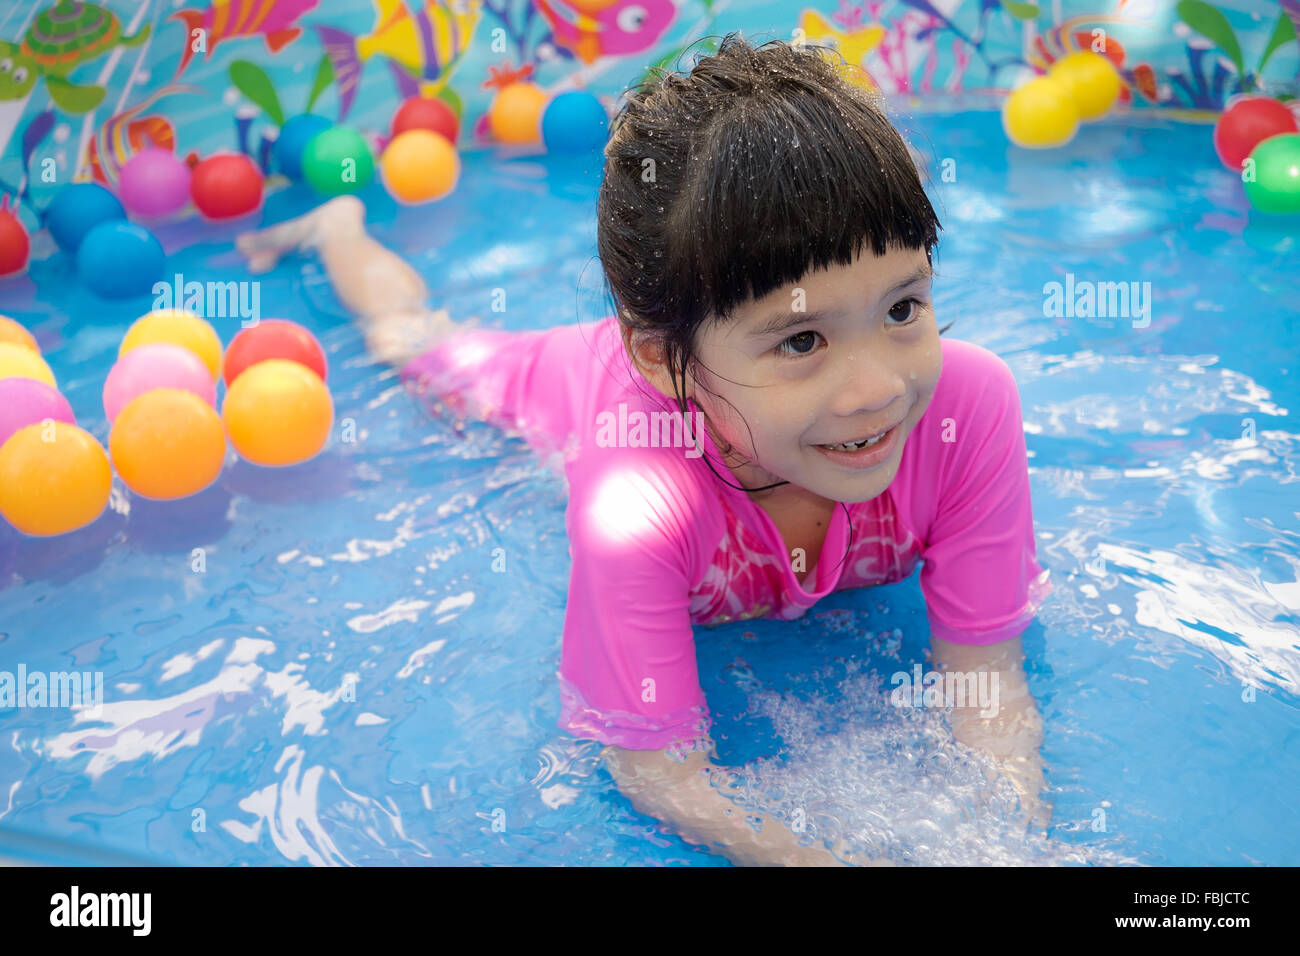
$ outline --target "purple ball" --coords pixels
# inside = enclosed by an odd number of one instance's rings
[[[169,150],[157,147],[148,147],[130,158],[122,168],[118,191],[123,203],[129,212],[143,218],[150,218],[168,215],[184,207],[190,198],[191,171],[186,163]]]
[[[60,392],[43,382],[27,378],[11,377],[0,379],[0,447],[21,428],[50,419],[76,425],[75,417],[69,403]]]

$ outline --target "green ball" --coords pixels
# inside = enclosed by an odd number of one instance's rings
[[[357,130],[342,126],[334,126],[319,133],[310,140],[303,154],[302,167],[305,180],[319,193],[331,196],[358,192],[372,181],[374,174],[374,162],[369,145]]]
[[[1300,214],[1300,134],[1288,133],[1273,136],[1260,142],[1251,153],[1249,158],[1254,167],[1254,181],[1244,181],[1246,195],[1253,207],[1260,212],[1278,214]]]

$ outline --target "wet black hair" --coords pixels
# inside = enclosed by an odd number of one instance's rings
[[[663,347],[679,410],[686,414],[686,369],[700,366],[694,350],[697,332],[708,323],[727,321],[738,306],[833,264],[850,265],[865,247],[882,256],[890,245],[925,250],[929,262],[941,227],[906,144],[884,113],[882,97],[848,81],[849,65],[830,47],[773,40],[754,47],[738,33],[729,33],[711,55],[698,55],[688,73],[652,69],[644,82],[628,90],[611,126],[597,208],[597,249],[618,319],[626,331],[651,333]]]

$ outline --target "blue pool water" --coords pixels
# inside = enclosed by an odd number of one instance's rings
[[[1057,588],[1025,637],[1031,686],[1045,718],[1044,758],[1055,816],[1046,840],[1014,832],[1000,796],[981,793],[978,762],[946,739],[937,718],[887,707],[888,675],[922,661],[928,635],[917,581],[832,595],[797,623],[754,621],[697,632],[701,677],[740,804],[785,818],[800,807],[818,834],[840,833],[904,863],[1297,864],[1300,856],[1293,797],[1300,788],[1300,542],[1297,384],[1300,224],[1249,214],[1239,182],[1214,160],[1209,127],[1159,119],[1086,128],[1068,149],[1035,154],[1007,147],[994,112],[904,119],[935,178],[929,186],[943,224],[935,289],[940,319],[1006,358],[1021,385],[1041,559]],[[598,745],[559,732],[556,678],[568,567],[563,485],[514,437],[433,416],[365,356],[361,340],[315,263],[290,259],[260,281],[261,313],[305,322],[326,345],[339,427],[323,455],[291,470],[266,470],[231,460],[215,487],[181,503],[142,502],[116,484],[109,511],[88,529],[40,541],[0,528],[0,669],[102,671],[106,705],[97,720],[56,708],[0,710],[0,857],[63,862],[131,860],[204,865],[433,863],[727,865],[633,811],[598,762]],[[516,330],[603,318],[593,216],[599,171],[589,163],[520,157],[472,160],[454,197],[428,208],[398,209],[376,187],[366,194],[373,234],[414,263],[453,314]],[[99,393],[126,327],[150,303],[105,304],[82,291],[57,255],[0,289],[0,309],[32,326],[83,426],[107,440]],[[1070,275],[1084,281],[1150,281],[1150,325],[1119,318],[1044,317],[1044,285]],[[161,229],[172,274],[223,281],[247,279],[231,240],[254,223]],[[269,199],[263,223],[305,210],[314,200],[294,190]],[[506,312],[491,312],[493,289],[506,289]],[[213,319],[226,342],[238,321]],[[339,440],[349,419],[357,440]]]

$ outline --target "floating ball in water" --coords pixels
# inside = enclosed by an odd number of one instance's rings
[[[1216,122],[1213,137],[1214,148],[1221,162],[1228,168],[1239,174],[1242,170],[1242,163],[1261,142],[1273,136],[1298,131],[1296,115],[1284,104],[1266,96],[1247,96],[1233,101]]]
[[[1050,68],[1048,76],[1060,83],[1069,91],[1078,112],[1080,120],[1086,121],[1098,119],[1106,114],[1118,99],[1122,85],[1119,74],[1111,60],[1100,54],[1087,50],[1074,53],[1058,61]]]
[[[154,499],[171,500],[192,495],[211,485],[219,475],[226,453],[225,433],[220,418],[212,405],[185,389],[157,388],[133,399],[123,408],[113,424],[109,439],[109,450],[114,466],[126,485],[138,494]]]
[[[181,209],[190,201],[192,173],[190,167],[170,150],[151,146],[132,156],[122,167],[118,189],[123,203],[131,214],[146,218],[167,216]]]
[[[195,205],[203,216],[212,220],[225,220],[245,215],[259,209],[263,196],[263,176],[249,156],[237,153],[220,153],[201,160],[194,167],[191,179],[190,193]]]
[[[17,529],[29,535],[56,535],[81,528],[97,519],[107,504],[111,487],[111,471],[105,451],[92,436],[78,426],[56,420],[51,425],[33,424],[19,430],[0,449],[0,513]]]
[[[309,142],[318,134],[330,128],[332,124],[325,117],[308,113],[291,117],[281,129],[274,148],[274,153],[278,167],[290,180],[300,183],[303,179],[303,156]]]
[[[1253,177],[1249,176],[1244,181],[1245,192],[1252,206],[1258,211],[1273,214],[1300,214],[1300,134],[1292,133],[1270,137],[1258,144],[1250,154],[1248,168],[1253,167]]]
[[[8,204],[7,194],[0,202],[0,276],[7,276],[21,271],[28,263],[30,251],[30,241],[26,228]]]
[[[113,365],[107,377],[102,395],[106,418],[113,423],[124,407],[136,398],[152,390],[162,388],[180,389],[191,393],[214,408],[216,403],[216,386],[208,367],[196,354],[180,345],[158,342],[139,346],[128,351]]]
[[[239,454],[250,462],[266,466],[292,465],[312,458],[325,446],[333,420],[333,405],[328,389],[316,373],[299,363],[282,359],[268,359],[244,370],[229,387],[222,410],[222,416],[232,443]]]
[[[489,111],[489,125],[493,135],[502,143],[522,144],[539,142],[541,135],[541,117],[547,103],[547,95],[533,83],[512,83],[498,91]]]
[[[316,337],[303,326],[286,320],[268,319],[239,332],[227,347],[223,362],[223,377],[228,388],[247,368],[269,359],[281,359],[296,362],[310,369],[324,381],[327,376],[327,363],[324,351]]]
[[[109,299],[128,298],[149,293],[155,283],[161,280],[165,264],[165,254],[159,241],[147,229],[137,224],[119,220],[103,222],[91,229],[83,239],[77,252],[77,272],[83,283],[98,296]]]
[[[406,100],[393,116],[391,134],[394,139],[405,132],[414,129],[424,129],[441,134],[450,142],[454,144],[458,138],[459,120],[454,110],[442,98],[415,96]]]
[[[171,343],[188,349],[200,358],[208,369],[214,383],[220,376],[222,349],[219,337],[210,324],[192,312],[179,309],[149,311],[135,321],[125,335],[119,349],[119,360],[134,348],[151,343]]]
[[[1068,88],[1050,77],[1042,76],[1032,80],[1012,93],[1004,105],[1002,118],[1005,131],[1014,144],[1028,148],[1045,148],[1063,145],[1071,140],[1076,133],[1079,121],[1079,113]]]
[[[431,130],[411,129],[398,135],[385,148],[380,165],[385,186],[393,197],[403,203],[416,204],[443,198],[453,190],[459,175],[460,164],[454,148],[447,138]]]
[[[601,148],[608,141],[608,118],[605,109],[597,97],[588,92],[575,90],[562,93],[553,98],[546,107],[542,117],[542,137],[548,149],[559,152],[584,152]]]
[[[4,341],[0,346],[0,380],[12,377],[32,379],[46,384],[53,388],[57,388],[57,383],[51,369],[40,354],[24,345]]]
[[[53,387],[42,381],[24,377],[0,378],[0,447],[21,428],[48,420],[76,424],[75,416],[66,398]]]
[[[110,192],[100,185],[91,183],[80,183],[65,186],[56,194],[46,211],[44,221],[59,248],[66,254],[75,254],[87,233],[102,222],[125,219],[126,213],[122,203]]]
[[[39,346],[34,336],[20,323],[6,316],[0,315],[0,343],[6,342],[24,346],[40,354]]]
[[[374,162],[370,146],[358,131],[344,126],[334,126],[317,134],[305,148],[302,164],[305,179],[317,192],[330,196],[359,192],[372,181],[374,174]]]

